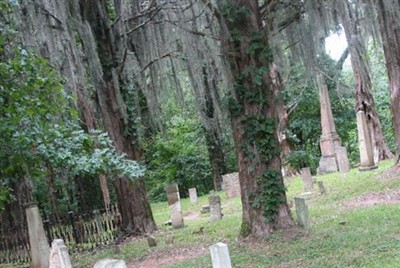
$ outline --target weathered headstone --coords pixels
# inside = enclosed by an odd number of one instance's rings
[[[376,169],[377,167],[374,162],[374,158],[373,153],[372,144],[367,121],[365,114],[363,111],[359,111],[356,113],[357,119],[357,125],[359,145],[360,157],[360,165],[359,170],[361,171],[365,171],[369,170]]]
[[[50,250],[49,246],[43,225],[42,219],[37,205],[33,204],[26,207],[26,212],[27,224],[28,226],[29,240],[31,247],[31,252],[32,268],[49,268],[49,262]]]
[[[184,222],[182,212],[180,200],[180,198],[178,186],[175,182],[174,184],[170,184],[165,187],[167,194],[169,208],[172,225],[172,226],[176,228],[180,228],[184,226]]]
[[[326,193],[326,189],[325,189],[323,181],[318,181],[318,185],[320,194],[322,195]]]
[[[232,267],[229,253],[228,247],[226,244],[219,242],[209,247],[211,255],[212,263],[212,267],[215,268],[230,268]]]
[[[339,171],[336,148],[340,147],[341,142],[336,130],[334,122],[329,96],[328,89],[324,78],[322,74],[318,74],[317,79],[320,96],[321,123],[322,133],[320,140],[321,155],[322,155],[319,162],[319,166],[317,170],[318,174],[322,174]]]
[[[304,189],[305,192],[309,192],[313,190],[313,179],[311,175],[311,172],[309,167],[306,167],[301,169],[301,176],[303,181]]]
[[[308,228],[309,224],[309,216],[308,207],[306,203],[306,198],[296,197],[294,198],[296,211],[297,218],[297,222],[299,226],[306,228]]]
[[[241,191],[238,172],[236,172],[234,173],[226,174],[222,176],[224,187],[224,191],[226,192],[227,198],[232,199],[230,198],[240,197],[241,195]]]
[[[213,222],[217,221],[221,219],[222,219],[221,206],[221,201],[219,196],[215,194],[213,194],[209,196],[210,214],[210,221]]]
[[[336,150],[336,156],[340,173],[344,174],[349,172],[350,170],[350,164],[348,158],[347,150],[346,147],[342,146],[338,146],[334,149]]]
[[[197,192],[196,188],[189,188],[189,195],[191,203],[191,204],[195,205],[193,204],[197,204],[198,201]]]
[[[56,239],[54,240],[53,240],[51,249],[50,253],[49,264],[49,268],[72,268],[72,266],[68,252],[63,240],[61,239]]]
[[[105,259],[97,261],[93,267],[94,268],[127,268],[126,264],[124,260],[110,259]]]

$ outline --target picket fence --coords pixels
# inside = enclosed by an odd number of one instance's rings
[[[58,222],[54,223],[47,219],[43,221],[45,230],[49,244],[55,239],[63,239],[71,255],[77,252],[89,250],[109,245],[115,242],[118,237],[121,224],[121,216],[118,210],[117,206],[112,206],[111,210],[107,212],[103,212],[96,210],[90,215],[86,214],[80,215],[75,215],[71,212]],[[30,261],[30,248],[28,230],[26,226],[4,230],[0,230],[0,264],[8,264],[20,267],[29,267]]]

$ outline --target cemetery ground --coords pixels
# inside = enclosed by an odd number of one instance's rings
[[[159,227],[159,231],[153,234],[158,242],[156,247],[149,247],[145,237],[128,238],[117,246],[90,253],[81,253],[72,257],[73,267],[92,267],[97,260],[104,258],[125,259],[129,267],[211,267],[211,260],[208,246],[222,241],[228,245],[233,267],[400,267],[400,171],[392,168],[393,161],[380,162],[378,169],[366,172],[360,172],[354,168],[344,177],[340,172],[314,177],[319,181],[323,181],[327,192],[324,196],[317,194],[307,197],[310,216],[310,227],[306,230],[296,227],[292,229],[277,233],[265,239],[238,239],[241,220],[241,206],[239,198],[228,200],[223,192],[218,193],[222,197],[223,219],[210,224],[209,214],[200,214],[201,206],[208,204],[207,196],[199,197],[198,204],[192,205],[188,199],[182,199],[182,208],[185,219],[185,228],[177,229],[162,224],[170,218],[167,202],[152,204],[155,219]],[[289,203],[293,203],[293,197],[303,194],[303,184],[300,177],[286,179],[286,184]],[[166,244],[166,238],[173,236],[173,244]],[[291,213],[296,217],[294,206]],[[314,190],[319,188],[314,184]]]

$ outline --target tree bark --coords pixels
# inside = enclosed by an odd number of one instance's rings
[[[216,117],[215,119],[214,105],[211,94],[212,90],[216,91],[217,90],[216,82],[214,78],[209,78],[210,74],[209,75],[205,67],[203,67],[204,96],[204,106],[202,107],[203,121],[205,128],[206,133],[205,134],[209,159],[211,166],[213,178],[214,188],[215,191],[220,191],[222,188],[222,175],[227,172],[227,168],[225,162],[225,157],[221,140],[219,137],[220,136],[215,125],[218,123]]]
[[[351,58],[351,63],[356,83],[355,88],[355,107],[356,112],[361,110],[365,112],[371,130],[371,134],[374,156],[374,161],[376,162],[393,157],[393,155],[389,149],[384,137],[379,117],[375,108],[374,99],[371,92],[372,86],[368,64],[368,62],[365,56],[367,52],[364,45],[360,31],[360,26],[358,23],[359,18],[353,12],[349,2],[347,0],[342,2],[341,12],[343,26],[349,47]]]
[[[136,143],[133,136],[124,135],[126,127],[125,122],[127,122],[125,107],[121,94],[119,77],[116,69],[118,66],[118,57],[124,53],[118,51],[117,42],[114,36],[119,36],[118,32],[114,33],[109,21],[107,13],[107,1],[103,0],[98,1],[94,0],[86,1],[80,1],[82,12],[82,19],[87,22],[89,28],[87,34],[93,33],[95,45],[91,50],[95,49],[97,51],[90,51],[88,57],[98,57],[98,59],[92,59],[89,66],[96,89],[98,104],[103,121],[104,127],[112,139],[117,150],[126,153],[130,159],[141,160],[141,149],[137,146],[131,146]],[[157,229],[153,218],[143,180],[139,179],[133,182],[126,178],[118,178],[115,185],[121,213],[123,228],[128,232],[134,234],[140,234],[152,232]]]
[[[397,151],[397,165],[400,165],[400,110],[400,23],[399,19],[400,13],[400,3],[396,0],[373,0],[373,2],[377,11],[377,17],[379,25],[386,65],[391,93],[390,101],[391,103],[392,121],[395,134]]]
[[[224,48],[225,54],[230,64],[235,83],[230,102],[231,122],[238,162],[243,212],[241,232],[242,236],[252,235],[261,236],[272,233],[276,229],[288,228],[294,224],[287,203],[281,171],[281,165],[279,145],[276,129],[277,123],[276,105],[274,97],[273,83],[268,68],[272,62],[272,58],[267,36],[263,30],[259,10],[258,1],[235,0],[225,7],[228,12],[223,17],[218,15],[223,31],[231,36],[224,37]]]

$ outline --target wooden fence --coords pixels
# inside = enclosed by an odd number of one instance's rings
[[[116,205],[108,212],[93,211],[92,215],[75,215],[71,212],[59,222],[53,223],[49,220],[44,220],[44,226],[49,244],[55,239],[63,239],[66,246],[71,254],[82,251],[89,250],[108,245],[114,242],[117,238],[121,223],[121,216]],[[17,266],[23,266],[30,263],[30,249],[28,231],[26,226],[21,227],[8,230],[0,230],[0,264],[13,264]]]

